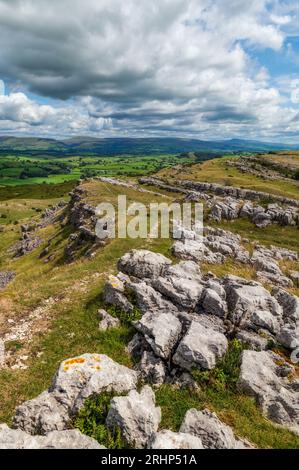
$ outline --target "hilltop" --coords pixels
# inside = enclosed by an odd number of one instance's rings
[[[298,366],[289,361],[297,336],[295,323],[299,305],[298,214],[299,199],[298,182],[293,177],[297,167],[297,153],[264,154],[259,163],[267,172],[260,175],[251,156],[225,157],[201,163],[193,162],[164,169],[143,178],[87,178],[78,183],[18,186],[11,191],[1,188],[0,214],[7,215],[1,220],[0,270],[3,274],[0,295],[0,332],[5,344],[0,381],[2,393],[0,404],[0,421],[17,426],[17,431],[0,430],[0,442],[9,433],[25,432],[25,436],[56,429],[63,433],[74,427],[105,446],[125,448],[137,439],[140,446],[166,446],[167,439],[178,444],[186,433],[184,445],[238,447],[298,448],[299,442],[293,431],[298,425],[296,411]],[[165,239],[117,239],[98,241],[95,235],[95,208],[101,201],[116,203],[119,194],[125,194],[129,202],[141,202],[148,206],[151,202],[198,201],[204,204],[205,231],[203,244],[191,233],[185,233],[181,240]],[[190,422],[203,422],[206,430],[210,426],[226,438],[216,444],[210,441],[204,432],[193,441]],[[127,409],[134,410],[139,430],[127,427]],[[108,434],[115,425],[116,412],[122,416],[120,435]],[[141,416],[147,418],[153,437],[142,431]],[[79,370],[85,379],[79,387],[71,380]],[[108,394],[102,389],[101,372],[113,390]],[[142,390],[135,390],[137,377],[146,385]],[[38,447],[48,438],[36,436]],[[61,398],[65,404],[63,410],[58,406]],[[283,389],[284,401],[276,392]],[[17,443],[19,434],[11,434]]]
[[[34,155],[42,154],[47,155],[97,155],[101,156],[118,155],[144,155],[173,154],[191,152],[206,152],[213,154],[221,154],[229,152],[261,152],[280,149],[296,148],[296,146],[291,146],[280,143],[270,143],[237,139],[214,141],[208,141],[184,138],[104,138],[82,137],[71,138],[67,140],[59,140],[42,138],[1,136],[0,139],[0,155],[5,154]]]

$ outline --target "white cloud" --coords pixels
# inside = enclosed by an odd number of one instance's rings
[[[282,133],[280,125],[293,126],[282,115],[282,99],[277,88],[273,86],[268,71],[253,60],[248,51],[255,48],[271,48],[275,51],[282,50],[286,27],[289,32],[295,20],[293,3],[264,0],[222,0],[218,2],[207,0],[154,0],[147,2],[132,0],[58,0],[0,0],[0,75],[7,80],[13,89],[20,84],[19,92],[14,91],[4,99],[0,95],[0,118],[5,125],[10,121],[28,132],[36,132],[67,135],[87,133],[98,135],[129,134],[194,134],[200,138],[251,134],[275,136],[275,132]],[[51,104],[40,104],[29,97],[29,92],[52,98]]]

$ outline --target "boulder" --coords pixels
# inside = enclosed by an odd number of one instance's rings
[[[102,446],[94,439],[84,435],[78,430],[53,431],[45,436],[33,436],[19,429],[10,429],[7,425],[3,424],[0,427],[0,449],[106,449]]]
[[[118,269],[123,272],[131,276],[134,276],[141,279],[148,278],[152,278],[159,277],[163,272],[165,268],[172,264],[171,260],[170,260],[161,254],[156,253],[146,250],[133,250],[121,257],[118,263]]]
[[[282,307],[283,311],[283,318],[285,322],[295,322],[299,321],[299,297],[296,296],[280,288],[273,288],[272,294],[278,302]]]
[[[256,282],[243,279],[235,276],[229,275],[224,278],[224,286],[226,291],[227,301],[229,313],[229,317],[233,323],[244,327],[252,324],[252,314],[257,310],[267,311],[280,319],[282,314],[282,309],[277,300],[273,297],[270,294],[262,285]]]
[[[201,296],[203,289],[200,271],[198,265],[192,261],[182,261],[176,265],[168,267],[164,272],[162,278],[161,276],[154,280],[152,284],[155,289],[175,303],[184,308],[194,308]]]
[[[160,358],[156,356],[150,351],[144,351],[142,355],[141,360],[138,365],[136,370],[140,372],[141,378],[148,383],[155,386],[161,386],[165,380],[166,374],[166,367],[164,363]]]
[[[227,309],[227,305],[225,299],[222,298],[217,291],[211,288],[208,288],[204,290],[203,296],[201,301],[200,304],[202,308],[205,313],[218,316],[222,318],[226,316],[228,310]]]
[[[99,329],[103,331],[105,331],[108,329],[118,327],[120,326],[120,321],[119,319],[114,317],[107,313],[104,309],[101,309],[97,311],[100,319],[99,325]]]
[[[252,324],[253,322],[253,326],[257,326],[258,328],[262,328],[267,330],[274,334],[278,332],[279,328],[279,323],[277,317],[276,317],[270,312],[266,310],[255,310],[252,314],[251,319]]]
[[[288,349],[293,350],[299,348],[299,323],[290,323],[292,324],[287,324],[283,325],[276,337],[277,341],[283,346]]]
[[[196,436],[187,433],[181,432],[175,432],[168,430],[163,430],[159,432],[152,435],[147,446],[148,449],[204,449],[200,438]]]
[[[184,369],[190,370],[194,367],[205,369],[211,369],[215,367],[217,360],[224,356],[228,346],[227,338],[222,334],[210,328],[205,327],[196,321],[193,320],[186,334],[181,341],[173,357],[173,362]]]
[[[209,449],[228,449],[245,448],[246,446],[240,440],[236,439],[231,428],[219,420],[216,414],[206,409],[199,411],[195,409],[189,409],[186,414],[180,428],[180,432],[191,434],[201,439],[204,448]]]
[[[144,386],[139,394],[136,390],[132,390],[127,396],[114,397],[111,401],[111,406],[106,419],[107,428],[113,429],[117,428],[120,429],[122,436],[128,444],[137,448],[145,448],[148,441],[152,434],[157,432],[161,419],[161,412],[160,408],[155,406],[155,395],[152,389],[148,386]]]
[[[245,350],[242,354],[242,361],[238,385],[240,391],[254,397],[261,408],[263,413],[267,418],[298,432],[299,430],[299,402],[298,398],[299,382],[291,376],[294,372],[294,368],[279,355],[271,351],[260,351],[260,352]]]
[[[260,335],[251,331],[241,330],[237,332],[236,337],[238,339],[242,342],[247,345],[249,349],[251,349],[259,351],[267,349],[268,344],[271,337],[267,338]]]
[[[225,258],[223,254],[217,252],[217,253],[212,252],[207,246],[205,246],[202,240],[194,240],[187,239],[184,241],[179,240],[174,243],[172,247],[172,253],[177,257],[183,260],[191,260],[195,262],[203,262],[213,264],[219,264],[224,262]]]
[[[125,291],[123,282],[117,277],[111,275],[105,285],[104,292],[104,301],[108,304],[112,305],[120,309],[125,312],[130,313],[132,312],[134,308],[132,304],[128,300],[124,293]]]
[[[163,298],[161,294],[154,289],[153,287],[142,281],[138,283],[131,283],[130,288],[133,292],[135,294],[137,305],[140,310],[143,314],[149,311],[163,310],[166,311],[176,312],[177,308],[174,304],[167,300]]]
[[[81,356],[63,361],[60,366],[48,391],[44,392],[37,397],[24,403],[17,408],[13,423],[15,428],[19,428],[31,434],[45,434],[55,430],[63,430],[68,428],[72,417],[84,404],[87,398],[95,394],[106,392],[124,393],[136,387],[138,376],[136,372],[116,363],[106,355],[92,354],[85,354]]]
[[[180,336],[182,327],[180,322],[176,316],[169,312],[158,311],[154,312],[149,311],[138,321],[134,323],[135,328],[144,335],[146,340],[153,350],[155,354],[164,359],[168,359],[170,356],[173,348],[176,344]]]

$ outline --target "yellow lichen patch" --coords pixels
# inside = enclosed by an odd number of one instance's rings
[[[92,359],[97,362],[100,362],[101,360],[100,356],[93,356]]]
[[[76,358],[70,359],[65,361],[64,364],[66,366],[68,366],[76,364],[81,364],[85,362],[86,360],[83,358],[78,357],[80,358]]]

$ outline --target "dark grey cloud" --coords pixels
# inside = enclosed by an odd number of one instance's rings
[[[280,111],[280,94],[261,74],[256,62],[252,61],[242,44],[246,43],[260,47],[268,47],[278,50],[283,44],[284,34],[280,25],[280,10],[271,18],[280,4],[276,1],[256,0],[250,2],[226,0],[215,2],[208,0],[154,0],[147,2],[131,0],[35,0],[0,0],[0,77],[8,83],[12,91],[10,97],[0,100],[0,131],[11,121],[19,124],[21,132],[30,132],[30,126],[40,126],[41,132],[48,134],[60,132],[70,135],[78,133],[136,133],[146,130],[154,132],[172,132],[209,135],[214,133],[226,135],[237,130],[247,133],[256,126],[264,126],[270,133],[277,127]],[[50,100],[47,109],[29,97],[29,92]]]

